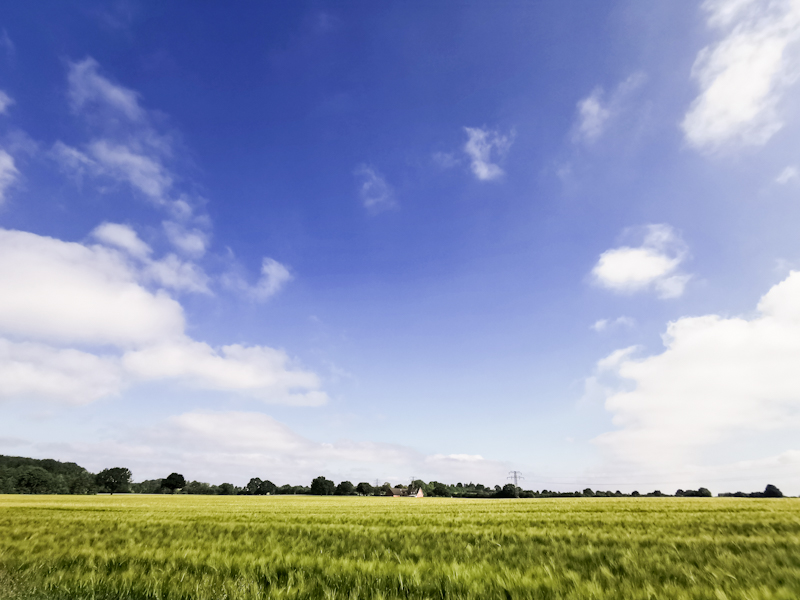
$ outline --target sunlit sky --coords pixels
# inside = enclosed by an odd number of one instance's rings
[[[770,482],[791,495],[800,491],[800,271],[800,46],[800,0],[619,1],[565,2],[294,2],[288,3],[12,2],[0,11],[0,453],[74,461],[92,470],[126,465],[138,481],[179,472],[191,480],[244,484],[252,477],[303,485],[319,474],[339,480],[403,483],[411,479],[503,484],[511,469],[523,472],[525,489],[573,489],[758,491]]]

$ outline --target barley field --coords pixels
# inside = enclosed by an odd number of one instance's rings
[[[132,600],[318,598],[614,599],[786,599],[800,599],[800,499],[595,498],[512,500],[405,499],[344,497],[184,496],[0,496],[0,596],[4,600],[53,599]]]

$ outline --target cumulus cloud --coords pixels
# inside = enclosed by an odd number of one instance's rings
[[[604,368],[615,373],[627,387],[610,393],[605,405],[618,429],[601,435],[594,440],[616,460],[628,463],[667,468],[689,464],[700,457],[701,451],[743,436],[784,431],[800,433],[800,312],[800,272],[793,272],[760,299],[757,316],[750,318],[710,315],[682,318],[670,323],[663,338],[665,349],[661,354],[640,358],[628,349],[604,360]]]
[[[388,184],[383,175],[373,168],[365,164],[357,166],[354,174],[359,183],[359,194],[363,204],[370,212],[375,213],[394,207],[396,204],[392,187]]]
[[[0,114],[6,114],[9,107],[14,104],[14,100],[6,93],[0,89]]]
[[[599,139],[606,130],[611,121],[624,111],[631,93],[642,85],[645,79],[643,73],[635,73],[619,84],[608,97],[602,87],[597,87],[585,98],[577,103],[577,118],[573,131],[573,140],[576,142],[591,143]]]
[[[87,246],[19,231],[0,230],[0,331],[38,340],[136,346],[179,335],[184,329],[184,315],[179,304],[163,292],[151,292],[139,285],[135,272],[119,252],[100,246]]]
[[[30,399],[62,402],[68,404],[86,404],[103,397],[116,394],[122,389],[124,377],[118,360],[112,357],[100,356],[74,349],[61,349],[42,344],[28,342],[18,343],[0,338],[0,400]]]
[[[426,480],[470,480],[491,483],[504,481],[509,465],[475,455],[459,454],[427,456],[410,447],[399,444],[341,439],[330,442],[309,439],[270,416],[259,412],[195,410],[171,417],[149,431],[137,433],[138,444],[134,447],[102,448],[105,457],[119,452],[135,472],[137,465],[136,457],[142,456],[141,464],[148,469],[176,470],[178,466],[187,477],[216,482],[225,480],[244,485],[254,474],[281,483],[307,484],[314,477],[323,474],[336,480],[373,481],[407,482],[410,474]],[[80,463],[91,467],[98,451],[97,446],[71,449],[70,457],[87,456]],[[136,476],[142,478],[152,476],[148,471]]]
[[[718,32],[723,39],[700,50],[692,69],[692,76],[699,84],[700,92],[683,119],[682,126],[686,139],[691,145],[701,150],[714,151],[728,145],[763,145],[784,125],[778,106],[786,89],[800,74],[796,45],[800,37],[800,4],[795,0],[709,0],[704,3],[709,26]]]
[[[154,278],[160,285],[181,288],[205,286],[201,275],[172,255],[158,262],[149,259],[150,249],[129,226],[106,223],[97,228],[92,236],[107,245],[84,245],[18,231],[0,230],[0,336],[23,339],[25,343],[5,341],[0,346],[0,384],[6,383],[0,398],[48,398],[56,402],[83,403],[118,392],[125,387],[143,381],[170,380],[195,388],[233,392],[271,403],[318,405],[327,400],[317,375],[296,367],[284,351],[261,346],[228,345],[217,349],[185,335],[185,318],[181,305],[162,289],[151,291],[144,285]],[[103,355],[93,354],[90,348],[105,347]]]
[[[170,242],[185,254],[193,257],[198,258],[204,255],[206,251],[208,243],[208,234],[197,228],[188,228],[180,223],[172,221],[166,221],[162,224]]]
[[[260,346],[227,345],[217,351],[207,344],[184,338],[126,353],[122,360],[127,371],[144,380],[175,379],[184,381],[192,387],[224,391],[236,391],[266,402],[295,405],[316,406],[327,402],[327,395],[318,389],[321,383],[314,373],[292,369],[289,358],[284,351]]]
[[[505,173],[500,166],[492,162],[494,154],[500,159],[506,154],[513,141],[513,132],[507,135],[501,135],[499,132],[485,129],[465,127],[468,139],[463,149],[469,158],[472,172],[480,181],[487,181],[497,179]]]
[[[595,283],[601,286],[619,293],[631,293],[651,289],[663,298],[673,298],[681,295],[691,276],[680,272],[678,268],[687,256],[686,245],[668,224],[647,225],[644,229],[644,242],[638,247],[624,246],[608,250],[602,253],[592,272]]]
[[[18,173],[13,157],[4,150],[0,149],[0,206],[6,201],[6,194],[8,189],[15,181],[17,179]]]

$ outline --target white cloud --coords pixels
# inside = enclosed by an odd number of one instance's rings
[[[284,351],[261,346],[226,345],[218,350],[186,336],[183,308],[162,289],[151,293],[142,283],[152,279],[174,288],[206,291],[204,275],[172,255],[158,261],[150,260],[147,246],[127,226],[105,223],[93,232],[96,238],[115,247],[88,246],[17,231],[0,230],[0,336],[25,339],[26,343],[6,342],[0,348],[0,385],[6,384],[0,398],[42,398],[71,403],[84,403],[119,391],[123,385],[133,385],[140,381],[170,380],[199,389],[227,391],[274,403],[315,406],[328,400],[315,374],[295,367]],[[107,347],[107,355],[100,356],[74,347],[84,345]]]
[[[184,380],[189,386],[222,391],[236,391],[266,402],[305,406],[316,406],[327,402],[327,395],[318,389],[320,385],[319,377],[310,372],[292,369],[289,358],[284,351],[260,346],[227,345],[217,351],[207,344],[185,338],[126,353],[122,360],[126,370],[143,380],[172,379]]]
[[[601,137],[608,127],[609,123],[625,110],[627,103],[632,92],[641,86],[645,79],[644,73],[634,73],[618,85],[607,100],[605,92],[602,87],[596,87],[588,96],[577,103],[578,118],[573,129],[573,140],[577,142],[592,143]]]
[[[252,412],[230,412],[197,410],[172,417],[164,429],[171,443],[179,445],[184,466],[189,460],[196,469],[205,469],[209,479],[218,482],[223,478],[236,477],[244,484],[252,476],[268,477],[276,483],[290,482],[308,484],[313,477],[323,474],[336,480],[371,481],[377,478],[395,483],[406,481],[411,473],[425,480],[471,480],[487,482],[504,481],[509,465],[475,455],[459,454],[426,456],[410,447],[388,443],[339,440],[332,443],[315,441],[302,436],[268,415]]]
[[[375,213],[391,208],[395,206],[394,193],[392,188],[378,171],[368,165],[362,164],[357,167],[354,174],[359,182],[359,194],[363,204],[370,212]]]
[[[70,64],[68,76],[69,94],[73,109],[77,111],[84,109],[91,104],[111,107],[131,120],[136,121],[144,119],[144,110],[139,106],[138,94],[131,90],[115,84],[99,74],[99,64],[93,58],[87,58],[80,62]]]
[[[139,259],[145,259],[152,253],[152,249],[138,237],[137,233],[129,226],[120,224],[105,222],[100,225],[92,231],[92,236],[102,243],[120,248],[124,250],[131,255]]]
[[[797,167],[793,166],[788,166],[782,170],[780,174],[776,177],[775,182],[781,185],[784,185],[792,181],[796,180],[800,177],[800,173]]]
[[[172,221],[166,221],[162,224],[170,242],[178,249],[188,256],[198,258],[204,255],[206,251],[208,243],[208,234],[200,229],[194,228],[190,229],[179,223]]]
[[[621,316],[616,319],[611,320],[609,319],[601,319],[595,322],[590,328],[599,333],[602,332],[615,329],[621,327],[629,328],[635,326],[635,321],[633,318],[625,316]]]
[[[73,349],[60,349],[41,344],[27,342],[17,343],[0,338],[0,399],[30,399],[55,401],[71,404],[86,404],[106,396],[117,394],[123,388],[124,378],[118,360],[112,357],[103,357]]]
[[[686,246],[669,225],[646,225],[644,240],[641,246],[637,247],[624,246],[608,250],[602,253],[592,272],[595,283],[619,293],[631,293],[644,290],[653,289],[663,298],[671,298],[681,296],[691,276],[678,272],[678,267],[687,256]]]
[[[14,100],[6,93],[0,89],[0,114],[5,114],[10,106],[14,104]]]
[[[42,340],[127,346],[141,345],[178,335],[184,330],[184,316],[180,305],[163,292],[152,293],[140,286],[135,272],[123,256],[116,251],[99,246],[90,247],[19,231],[0,230],[0,332]]]
[[[207,294],[211,294],[209,287],[210,279],[199,266],[191,262],[183,261],[174,254],[169,254],[157,261],[149,260],[145,261],[142,272],[145,278],[155,282],[161,286],[176,290]]]
[[[292,275],[285,266],[273,259],[269,258],[264,258],[262,262],[261,278],[252,291],[253,296],[258,300],[263,301],[276,294],[286,283],[292,279]]]
[[[724,36],[721,40],[702,49],[698,55],[692,68],[692,76],[699,82],[700,94],[693,102],[682,123],[687,141],[696,148],[714,151],[728,144],[743,145],[760,145],[766,143],[783,125],[779,104],[785,90],[800,74],[795,46],[800,36],[800,3],[796,0],[709,0],[703,5],[708,14],[708,24]]]
[[[753,318],[726,318],[716,315],[682,318],[670,323],[664,336],[665,351],[660,354],[636,360],[628,350],[604,360],[604,368],[615,372],[631,389],[611,393],[605,406],[614,416],[613,422],[619,429],[600,435],[595,441],[617,460],[665,468],[683,465],[700,458],[701,450],[752,434],[767,432],[794,431],[800,434],[800,327],[800,272],[792,272],[785,280],[772,288],[759,302],[757,316]]]
[[[15,181],[18,175],[18,171],[15,165],[13,157],[4,150],[0,149],[0,205],[4,203],[6,199],[6,194],[8,189]]]
[[[432,159],[437,165],[443,169],[449,169],[454,167],[461,163],[461,160],[456,157],[453,153],[437,152],[432,155]]]
[[[611,111],[602,104],[603,89],[598,87],[594,89],[590,95],[578,103],[578,111],[579,121],[577,128],[576,137],[588,141],[593,141],[601,135],[607,122],[611,115]]]
[[[266,257],[262,261],[261,276],[255,285],[250,285],[242,274],[240,266],[234,262],[230,271],[221,277],[222,284],[229,289],[241,293],[245,296],[259,302],[266,300],[279,292],[293,277],[287,267],[273,259]]]
[[[193,263],[183,261],[174,254],[169,254],[159,260],[151,260],[152,249],[144,242],[138,236],[130,226],[112,223],[103,223],[92,232],[93,237],[104,244],[121,249],[139,261],[138,271],[141,279],[152,281],[163,287],[176,290],[210,294],[209,283],[209,278],[199,266]]]
[[[165,204],[167,192],[172,185],[172,178],[157,158],[137,152],[123,144],[116,144],[107,140],[95,140],[89,146],[89,151],[103,174],[127,182],[157,204]]]
[[[493,180],[501,177],[504,173],[500,166],[492,162],[494,153],[499,157],[503,157],[511,146],[514,137],[513,132],[508,135],[502,135],[498,132],[479,128],[464,127],[468,139],[463,149],[470,159],[471,172],[480,180],[485,181]]]

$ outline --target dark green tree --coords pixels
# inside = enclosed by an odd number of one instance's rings
[[[450,491],[446,485],[440,482],[434,482],[436,481],[430,483],[431,488],[430,493],[431,496],[444,497],[449,497],[452,495]]]
[[[224,495],[236,495],[236,490],[234,485],[229,483],[222,483],[219,487],[219,494]]]
[[[40,467],[36,466],[20,467],[17,473],[16,488],[19,493],[34,494],[39,494],[54,493],[55,479],[51,473]]]
[[[261,495],[272,495],[276,493],[277,487],[274,483],[268,480],[263,480],[258,489],[258,493]]]
[[[355,492],[355,488],[353,484],[349,481],[341,481],[336,487],[335,491],[335,495],[353,495]]]
[[[90,473],[85,471],[73,477],[69,483],[69,494],[94,494],[97,490],[95,479]]]
[[[769,498],[782,498],[783,494],[777,487],[771,484],[768,484],[765,489],[763,496]]]
[[[95,480],[100,492],[115,493],[126,493],[130,491],[130,486],[132,475],[130,469],[120,467],[105,469],[95,476]]]
[[[333,495],[335,491],[336,487],[333,481],[327,479],[323,476],[319,476],[312,481],[310,492],[313,495]]]
[[[162,486],[167,489],[174,493],[176,490],[181,489],[186,485],[186,481],[183,475],[178,473],[172,473],[162,481]]]
[[[372,495],[374,490],[373,486],[367,482],[360,482],[356,487],[356,492],[360,495],[365,496]]]
[[[260,489],[263,482],[260,478],[254,476],[248,483],[245,488],[248,495],[260,495]]]

